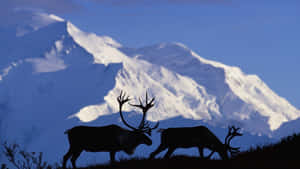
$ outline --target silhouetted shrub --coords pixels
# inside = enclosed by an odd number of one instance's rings
[[[8,144],[6,141],[3,145],[3,151],[8,160],[12,165],[18,169],[51,169],[55,167],[50,166],[48,163],[43,161],[43,154],[42,152],[38,153],[32,152],[27,152],[20,148],[21,147],[17,144]],[[3,169],[7,168],[6,164],[2,164],[1,169]]]
[[[1,164],[1,169],[8,169],[6,165],[7,164]]]

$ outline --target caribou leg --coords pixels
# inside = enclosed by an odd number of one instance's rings
[[[176,149],[172,147],[169,147],[168,151],[167,152],[164,157],[166,159],[168,159],[174,151]]]
[[[206,158],[204,155],[204,147],[200,146],[198,146],[198,148],[201,160],[202,159],[210,159],[212,155],[213,155],[215,151],[211,151],[211,152]]]
[[[115,151],[111,151],[110,154],[110,162],[113,163],[115,162],[115,156],[116,152]]]
[[[151,153],[149,159],[154,159],[155,156],[166,149],[167,147],[162,144],[160,144],[158,148],[153,152]]]
[[[204,158],[204,148],[202,146],[198,146],[198,148],[199,154],[201,159]]]
[[[73,153],[71,147],[68,152],[64,155],[63,160],[63,164],[62,168],[65,169],[66,167],[67,160],[71,157]]]
[[[73,168],[77,169],[75,168],[77,168],[76,165],[76,161],[77,159],[80,155],[82,151],[83,150],[78,150],[74,152],[71,158],[71,161]]]
[[[215,152],[216,151],[211,151],[211,153],[206,157],[204,158],[206,159],[210,159],[211,157]]]

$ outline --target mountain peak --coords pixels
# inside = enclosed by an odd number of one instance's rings
[[[173,48],[173,49],[176,48],[184,50],[188,50],[188,51],[190,50],[187,46],[182,43],[178,42],[164,42],[162,43],[157,44],[152,46],[154,46],[158,49]]]
[[[122,47],[122,45],[117,42],[110,37],[106,36],[99,36],[94,33],[87,33],[82,31],[71,23],[67,21],[67,30],[69,34],[79,46],[83,47],[86,51],[93,55],[95,59],[95,63],[99,63],[107,65],[110,63],[121,63],[124,58],[125,57],[123,53],[122,53],[117,49]]]
[[[52,21],[63,22],[66,21],[62,18],[58,16],[53,14],[49,14],[48,17],[48,18],[54,20]]]
[[[83,41],[89,40],[93,40],[96,41],[97,44],[101,43],[115,48],[121,48],[122,46],[121,44],[116,41],[112,38],[108,36],[101,36],[97,35],[94,33],[88,33],[84,32],[78,28],[70,22],[68,20],[67,25],[67,29],[70,35],[77,39],[79,43],[84,43]]]
[[[23,12],[25,16],[22,22],[16,25],[16,36],[23,36],[28,33],[39,30],[40,29],[51,24],[58,22],[64,22],[65,20],[53,14],[49,14],[40,12],[26,11],[22,11],[22,14]]]

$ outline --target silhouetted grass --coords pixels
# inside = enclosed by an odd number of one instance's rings
[[[234,159],[239,160],[288,160],[299,160],[300,163],[300,158],[299,154],[300,150],[300,134],[295,134],[291,136],[289,136],[284,138],[280,141],[278,143],[260,146],[258,146],[254,148],[250,148],[248,151],[242,152]],[[299,167],[300,169],[300,164]]]
[[[152,160],[144,159],[132,159],[124,161],[117,162],[111,165],[107,164],[103,165],[98,165],[86,167],[80,169],[209,169],[228,168],[232,168],[236,169],[241,168],[261,168],[265,169],[278,168],[300,168],[299,161],[272,160],[238,160],[234,159],[230,160],[204,160],[197,157],[180,156],[176,156],[169,159],[156,159]]]

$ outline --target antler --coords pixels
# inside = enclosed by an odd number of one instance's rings
[[[128,127],[134,130],[138,130],[138,129],[128,124],[125,120],[122,113],[122,108],[123,104],[124,104],[130,100],[129,96],[126,97],[126,95],[122,90],[120,94],[117,98],[117,100],[119,104],[119,112],[123,123]]]
[[[159,122],[157,123],[156,124],[154,127],[150,127],[150,126],[149,122],[144,121],[146,120],[147,111],[154,106],[154,102],[155,98],[154,96],[148,103],[148,94],[146,90],[146,95],[145,106],[142,102],[142,100],[140,97],[139,100],[140,104],[132,104],[128,103],[132,106],[137,107],[141,109],[142,109],[143,115],[143,116],[138,128],[139,131],[144,132],[150,135],[151,135],[151,131],[154,129],[155,129],[159,126]]]
[[[239,128],[234,127],[236,126],[229,126],[228,129],[228,133],[226,137],[225,138],[225,145],[226,145],[228,150],[231,154],[231,156],[235,155],[235,154],[240,152],[240,147],[231,147],[230,144],[231,140],[235,137],[238,136],[242,136],[242,133],[237,132],[241,129]]]

